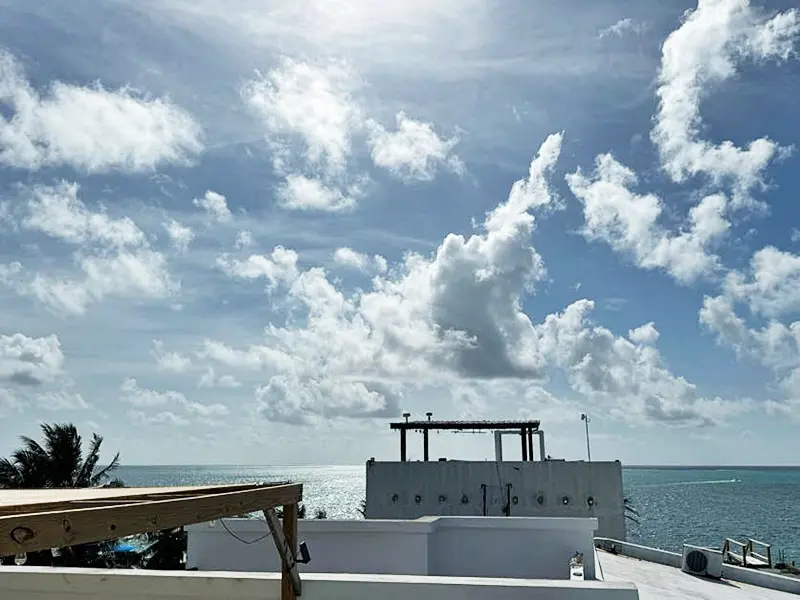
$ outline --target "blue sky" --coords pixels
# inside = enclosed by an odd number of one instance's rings
[[[397,456],[397,444],[386,423],[404,411],[446,418],[540,418],[553,456],[583,458],[582,411],[591,414],[593,457],[642,464],[786,464],[796,462],[795,428],[800,417],[800,221],[797,166],[800,13],[788,3],[711,0],[693,3],[408,0],[401,2],[124,1],[55,3],[0,0],[0,310],[0,450],[6,452],[41,421],[68,420],[102,434],[127,463],[353,463]],[[432,441],[435,455],[482,459],[493,452],[489,437],[442,435]]]

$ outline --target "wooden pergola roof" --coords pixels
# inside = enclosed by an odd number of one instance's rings
[[[302,484],[237,484],[214,486],[123,488],[0,490],[0,556],[13,555],[40,550],[115,539],[131,535],[167,529],[260,511],[264,513],[283,563],[282,598],[293,598],[300,593],[300,583],[296,568],[297,538],[297,504],[302,498]],[[274,508],[283,506],[283,524],[278,520]]]

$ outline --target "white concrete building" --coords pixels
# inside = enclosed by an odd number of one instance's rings
[[[618,461],[598,462],[552,460],[546,454],[544,433],[539,427],[539,421],[405,421],[390,424],[391,428],[400,432],[400,460],[396,462],[369,460],[366,466],[366,519],[410,519],[433,515],[595,518],[598,523],[598,535],[622,540],[626,538],[625,515],[621,465]],[[429,460],[428,432],[439,431],[493,431],[495,435],[495,461]],[[422,432],[423,450],[421,461],[407,461],[407,432]],[[503,458],[518,446],[521,460],[508,461]],[[534,441],[538,438],[539,461],[534,460]],[[503,440],[509,448],[503,452]]]

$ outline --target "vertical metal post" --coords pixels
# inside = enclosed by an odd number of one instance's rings
[[[428,462],[429,458],[429,433],[428,429],[423,429],[423,449],[424,461]]]
[[[527,453],[528,454],[527,450],[528,446],[526,431],[525,427],[520,430],[521,439],[522,461],[528,461]]]
[[[400,460],[404,462],[407,460],[407,429],[400,429]]]
[[[535,459],[534,457],[533,442],[533,429],[528,429],[528,449],[529,459],[532,463]]]
[[[588,462],[591,462],[591,455],[589,433],[589,425],[590,419],[587,414],[583,413],[580,418],[585,422],[586,446],[587,446],[587,454]]]

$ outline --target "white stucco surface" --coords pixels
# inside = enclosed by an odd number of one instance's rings
[[[608,582],[632,581],[636,584],[641,600],[782,600],[797,599],[796,595],[780,591],[753,586],[749,584],[725,580],[718,581],[697,577],[684,573],[679,569],[673,567],[619,555],[598,551],[598,556],[604,580]]]
[[[553,460],[532,462],[512,461],[449,461],[368,462],[366,466],[366,515],[368,519],[412,519],[427,515],[449,515],[484,516],[503,516],[503,509],[507,506],[511,516],[552,517],[590,517],[599,519],[598,535],[625,540],[625,524],[621,464],[617,462],[594,462]]]
[[[0,567],[0,598],[13,600],[279,600],[279,575],[270,573],[237,573],[133,571]],[[582,582],[473,578],[454,578],[388,575],[304,574],[302,600],[473,600],[636,600],[636,588],[627,583],[591,581]]]
[[[596,519],[503,517],[425,517],[417,520],[303,520],[298,522],[299,538],[308,544],[312,559],[311,564],[300,566],[303,572],[394,574],[564,579],[569,578],[568,561],[576,551],[586,556],[585,574],[587,578],[594,578],[593,533],[597,525]],[[276,571],[280,565],[264,521],[249,519],[227,519],[214,525],[206,523],[187,527],[188,537],[187,566],[205,570]]]

